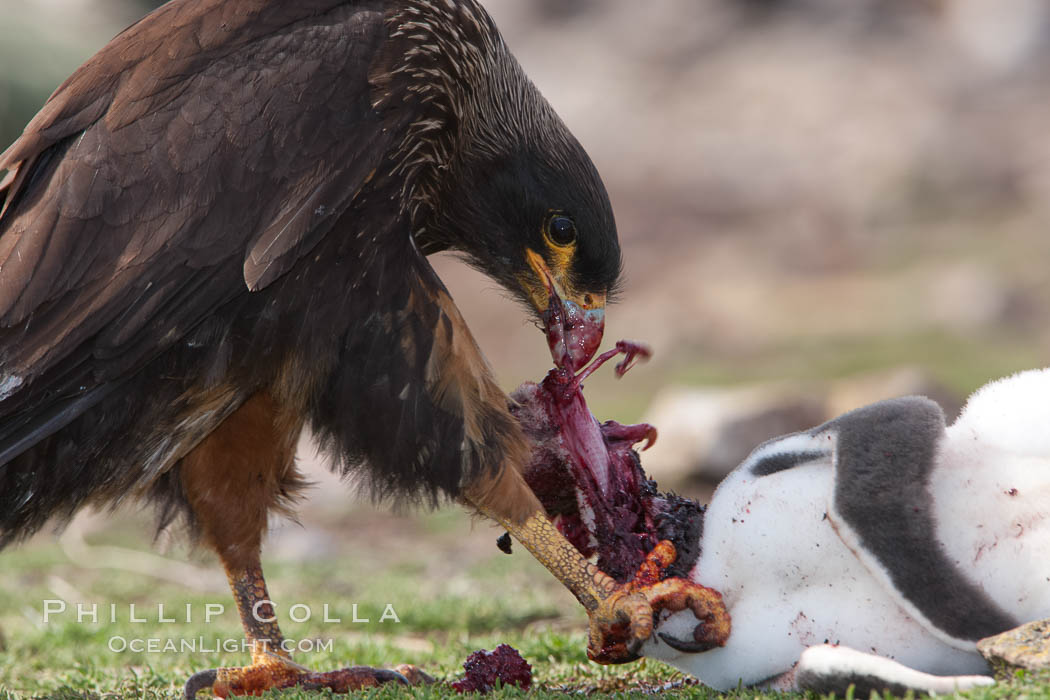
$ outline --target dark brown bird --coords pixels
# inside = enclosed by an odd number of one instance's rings
[[[301,484],[292,455],[303,425],[312,427],[339,471],[361,470],[379,495],[401,502],[455,499],[499,521],[572,590],[592,614],[594,648],[611,625],[628,623],[637,641],[649,636],[651,609],[585,562],[551,525],[519,472],[529,450],[473,338],[424,255],[452,248],[543,316],[549,275],[569,310],[568,341],[577,367],[593,354],[601,337],[604,306],[621,269],[613,215],[601,180],[586,154],[522,72],[486,13],[472,0],[174,0],[117,36],[61,85],[0,161],[9,171],[0,194],[0,543],[23,539],[52,517],[69,518],[79,507],[142,499],[159,502],[164,523],[181,514],[225,565],[254,652],[252,667],[197,674],[188,692],[213,682],[216,693],[295,683],[305,676],[272,656],[280,631],[251,617],[252,604],[266,597],[258,555],[269,511],[287,509]],[[370,669],[342,683],[351,688],[395,676]]]

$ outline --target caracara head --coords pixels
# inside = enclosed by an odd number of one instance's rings
[[[603,335],[605,306],[615,290],[621,271],[621,256],[612,209],[604,185],[588,155],[525,74],[503,42],[491,20],[475,2],[429,4],[431,18],[423,24],[408,13],[392,24],[392,32],[406,41],[379,84],[402,87],[426,114],[410,126],[403,146],[404,170],[412,175],[409,206],[417,223],[417,240],[425,252],[452,248],[526,304],[550,331],[554,323],[568,350],[567,363],[579,369],[595,354]]]

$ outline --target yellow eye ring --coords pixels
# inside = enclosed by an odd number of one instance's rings
[[[571,218],[563,214],[554,214],[549,218],[545,232],[545,236],[548,242],[552,247],[565,248],[569,247],[575,244],[577,235],[576,225]]]

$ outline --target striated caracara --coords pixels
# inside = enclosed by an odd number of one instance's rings
[[[519,472],[529,448],[467,327],[425,256],[444,249],[457,251],[544,317],[551,283],[565,303],[567,341],[576,367],[592,356],[602,336],[604,303],[618,280],[620,255],[610,204],[600,178],[584,151],[522,72],[485,11],[472,0],[173,0],[116,37],[65,81],[0,159],[0,275],[0,545],[16,541],[81,507],[143,498],[159,504],[164,521],[182,515],[223,561],[254,652],[251,667],[202,672],[187,687],[234,693],[307,681],[347,689],[401,676],[367,668],[334,679],[307,673],[274,655],[280,630],[251,616],[252,605],[267,597],[258,557],[269,511],[288,508],[301,482],[292,459],[297,436],[308,423],[340,471],[359,470],[383,498],[432,502],[448,496],[500,522],[575,594],[592,615],[592,650],[600,650],[605,632],[617,627],[639,642],[652,630],[651,609],[644,597],[628,592],[583,559],[550,524]]]

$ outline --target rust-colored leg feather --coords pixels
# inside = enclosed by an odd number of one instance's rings
[[[253,396],[183,460],[181,473],[185,492],[207,545],[217,552],[225,568],[246,635],[252,647],[252,664],[246,667],[213,669],[195,674],[186,684],[185,698],[194,698],[198,690],[210,687],[215,696],[258,695],[267,689],[297,686],[346,692],[390,681],[408,682],[401,673],[366,667],[354,667],[317,674],[294,663],[281,646],[283,637],[274,617],[260,563],[260,548],[270,510],[281,507],[281,498],[289,486],[300,482],[294,466],[295,445],[302,423],[286,414],[266,393]]]

